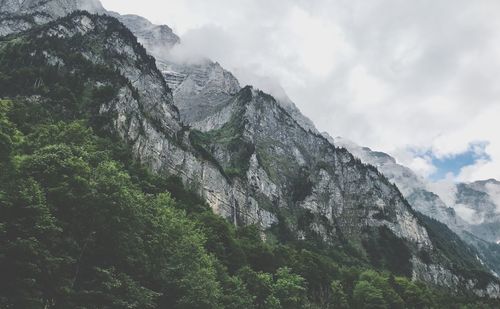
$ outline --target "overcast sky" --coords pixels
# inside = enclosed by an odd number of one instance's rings
[[[417,0],[413,1],[383,0],[358,1],[346,0],[146,0],[137,1],[101,0],[107,9],[123,13],[134,13],[148,18],[155,23],[167,24],[181,37],[182,43],[176,50],[190,57],[205,56],[219,62],[237,76],[243,84],[253,84],[265,90],[280,84],[305,115],[312,119],[320,130],[350,139],[361,145],[388,152],[423,175],[432,179],[451,178],[468,181],[491,178],[500,179],[500,29],[500,0]]]

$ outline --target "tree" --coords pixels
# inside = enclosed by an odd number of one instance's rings
[[[146,241],[146,253],[149,258],[147,271],[163,295],[160,300],[160,305],[167,307],[180,308],[218,308],[221,294],[220,286],[216,279],[213,257],[207,254],[204,248],[204,237],[196,228],[193,222],[188,220],[184,213],[171,207],[173,202],[169,194],[160,194],[147,204],[148,212],[148,225],[145,236]]]
[[[380,309],[387,308],[387,304],[383,297],[382,291],[373,286],[370,282],[366,281],[359,281],[356,285],[353,292],[353,300],[355,307],[359,309]]]
[[[68,287],[69,283],[64,277],[64,269],[68,262],[68,257],[56,253],[61,230],[57,225],[56,219],[51,215],[46,203],[43,192],[39,184],[32,179],[28,179],[20,182],[10,194],[10,198],[0,200],[0,226],[2,226],[0,239],[0,273],[2,274],[0,282],[0,289],[5,297],[2,301],[2,307],[29,308],[39,308],[48,305],[53,305],[60,294]]]
[[[246,285],[251,294],[255,296],[254,304],[255,308],[266,308],[266,302],[268,306],[271,302],[276,307],[278,302],[272,294],[273,290],[273,279],[271,274],[261,272],[257,272],[253,271],[250,267],[246,266],[239,270],[238,275],[243,281]]]
[[[238,309],[247,308],[251,309],[254,305],[255,296],[251,295],[242,279],[236,276],[228,277],[223,284],[224,286],[224,292],[222,296],[221,301],[225,309]]]
[[[395,309],[399,309],[404,307],[404,303],[400,296],[398,295],[389,282],[389,277],[384,274],[381,274],[372,270],[367,270],[360,275],[360,280],[370,282],[373,286],[381,291],[383,297],[387,304],[389,308]]]
[[[272,293],[279,301],[282,307],[291,309],[296,308],[303,308],[307,302],[306,291],[306,284],[305,280],[301,276],[291,273],[291,269],[285,267],[277,270],[275,282],[272,287]]]
[[[128,275],[118,271],[114,268],[105,269],[96,267],[90,273],[90,280],[82,284],[71,306],[87,308],[91,307],[110,308],[140,308],[149,309],[157,307],[157,299],[160,294],[142,286],[141,284]]]
[[[427,295],[426,291],[421,288],[417,285],[406,278],[402,277],[397,277],[395,280],[396,288],[403,299],[407,308],[429,308],[431,304],[429,295]]]
[[[337,280],[333,280],[331,284],[331,295],[330,300],[328,306],[330,308],[334,308],[339,309],[348,308],[348,301],[347,296],[344,291],[341,282]]]

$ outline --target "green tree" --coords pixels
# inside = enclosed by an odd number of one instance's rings
[[[382,292],[382,295],[387,304],[389,308],[395,309],[404,308],[404,302],[398,294],[393,288],[389,282],[389,277],[384,274],[381,274],[372,270],[364,271],[360,276],[360,280],[370,282],[371,284]]]
[[[27,179],[14,186],[14,191],[9,194],[10,198],[1,198],[0,203],[0,243],[0,271],[1,275],[0,288],[8,298],[2,300],[2,307],[27,308],[37,308],[54,305],[59,295],[65,291],[70,283],[64,277],[64,270],[69,258],[55,252],[58,245],[57,241],[61,235],[61,229],[57,226],[57,222],[48,209],[42,189],[37,182],[32,179]]]
[[[403,277],[398,277],[395,279],[396,289],[403,299],[407,308],[430,308],[432,304],[431,301],[430,296],[425,289],[420,287],[416,284],[408,279]]]
[[[353,302],[356,308],[363,309],[382,309],[387,308],[387,304],[383,297],[382,291],[378,289],[369,282],[367,281],[359,281],[356,285],[353,292]]]
[[[329,308],[337,308],[339,309],[348,308],[348,298],[343,289],[342,283],[338,280],[334,280],[331,284],[331,294],[330,299],[328,305]]]
[[[96,267],[89,274],[91,279],[83,284],[77,294],[76,300],[71,304],[75,307],[79,307],[88,308],[92,307],[107,308],[143,308],[148,309],[157,307],[157,298],[161,295],[144,287],[138,282],[126,274],[119,272],[113,268],[106,269]]]
[[[172,208],[173,201],[168,194],[161,194],[148,204],[149,220],[150,224],[147,228],[146,242],[146,251],[150,259],[148,271],[163,294],[160,301],[161,306],[170,306],[174,308],[218,308],[221,294],[220,286],[216,279],[216,275],[213,258],[204,251],[204,237],[196,228],[193,222],[188,220],[184,213]]]
[[[223,284],[224,292],[221,299],[222,304],[224,308],[229,309],[238,309],[247,308],[249,309],[254,308],[254,304],[255,296],[251,295],[242,279],[236,276],[226,278]]]
[[[272,294],[273,290],[273,278],[271,274],[261,272],[257,272],[253,271],[250,267],[246,266],[239,270],[238,275],[243,281],[246,285],[251,294],[255,296],[254,304],[255,308],[267,308],[266,305],[270,305],[272,303],[273,306],[277,306],[279,302]]]
[[[291,309],[296,308],[303,308],[307,302],[306,290],[306,284],[305,280],[301,276],[291,273],[290,269],[285,267],[277,270],[276,274],[276,278],[274,283],[272,287],[272,293],[279,301],[282,307]]]

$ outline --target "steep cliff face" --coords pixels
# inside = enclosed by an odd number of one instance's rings
[[[374,151],[369,148],[360,146],[349,140],[339,137],[334,139],[325,134],[327,138],[338,146],[343,147],[352,153],[363,162],[377,167],[391,182],[395,183],[403,195],[414,209],[439,221],[446,224],[449,228],[458,233],[468,229],[468,225],[459,215],[458,217],[451,205],[446,205],[440,197],[429,189],[425,179],[419,176],[408,167],[398,164],[394,158],[387,154],[382,152]]]
[[[466,235],[462,232],[468,232],[489,242],[496,243],[500,238],[500,182],[493,179],[468,183],[459,183],[450,185],[446,204],[434,190],[433,185],[405,166],[396,163],[396,160],[387,154],[369,149],[342,138],[333,138],[325,136],[337,145],[345,148],[366,163],[376,166],[390,181],[395,183],[412,206],[417,210],[445,224],[460,235]]]
[[[412,273],[416,278],[427,279],[427,271],[433,279],[443,272],[453,273],[452,266],[444,258],[447,254],[429,234],[428,226],[415,214],[396,187],[388,182],[374,167],[362,164],[347,151],[335,147],[322,136],[304,128],[272,97],[247,86],[237,92],[238,84],[223,82],[226,87],[219,91],[234,92],[208,116],[191,124],[199,130],[190,130],[181,124],[172,93],[154,60],[126,27],[113,18],[77,12],[67,17],[49,23],[33,31],[5,38],[3,44],[16,44],[17,38],[49,43],[28,45],[36,56],[42,54],[48,66],[71,69],[77,64],[72,57],[80,56],[94,64],[103,66],[119,72],[125,81],[113,98],[100,106],[99,114],[109,121],[105,126],[115,132],[130,144],[136,157],[156,172],[179,175],[185,182],[194,186],[216,212],[238,224],[259,224],[264,231],[278,224],[286,224],[296,238],[318,237],[326,243],[353,243],[369,256],[383,245],[404,253],[400,273]],[[455,281],[444,279],[437,281],[441,285],[453,287],[463,286],[468,279],[480,291],[478,280],[455,274],[459,279]],[[213,72],[219,72],[224,78],[224,71],[215,67]],[[477,261],[471,266],[481,268]],[[426,259],[421,258],[421,253],[426,253]],[[419,266],[425,264],[426,270]]]
[[[168,85],[172,90],[183,121],[187,123],[198,120],[207,114],[212,113],[222,106],[241,89],[238,80],[228,71],[224,69],[217,63],[207,59],[201,59],[193,63],[188,63],[171,58],[169,51],[173,46],[180,43],[179,37],[166,25],[156,25],[141,16],[133,15],[121,15],[117,13],[105,10],[98,0],[32,0],[28,1],[8,0],[3,0],[0,11],[0,36],[24,31],[34,26],[47,23],[57,18],[65,16],[77,10],[83,10],[93,13],[105,14],[116,18],[121,22],[136,36],[138,40],[146,49],[148,53],[157,59],[159,68],[162,72]]]
[[[457,247],[452,250],[454,255],[464,254],[470,257],[463,267],[478,267],[475,253],[442,224],[424,224],[408,205],[396,187],[391,184],[372,166],[364,165],[344,149],[336,148],[324,137],[306,130],[298,123],[272,97],[246,86],[225,108],[192,125],[199,130],[191,132],[191,140],[197,149],[202,149],[205,156],[220,164],[220,168],[229,178],[246,182],[251,189],[246,193],[277,217],[287,221],[298,237],[309,238],[319,237],[328,242],[345,241],[361,244],[369,256],[374,247],[383,247],[383,239],[390,238],[384,229],[399,239],[406,240],[397,253],[408,251],[408,261],[414,277],[458,290],[472,284],[475,279],[466,279],[446,262],[445,243],[438,237],[443,233],[454,237]],[[424,255],[429,258],[424,261],[420,258]],[[498,287],[493,283],[493,292]],[[427,232],[430,227],[432,236]]]
[[[167,82],[172,90],[176,104],[179,109],[182,121],[188,124],[202,119],[207,115],[212,114],[221,108],[241,89],[238,80],[229,72],[223,69],[218,63],[207,60],[201,60],[195,64],[180,64],[167,60],[159,60],[158,65],[162,71]],[[156,59],[165,59],[165,57],[159,58]]]
[[[36,25],[44,24],[58,18],[63,17],[75,11],[80,10],[92,13],[105,14],[117,18],[128,28],[132,31],[142,45],[151,53],[165,49],[167,50],[179,42],[178,36],[174,34],[168,26],[164,25],[154,25],[145,18],[135,15],[121,15],[117,13],[105,10],[99,0],[2,0],[0,12],[0,35],[6,35],[12,33],[17,33]]]
[[[177,45],[180,41],[179,37],[173,32],[171,28],[165,25],[155,25],[148,20],[140,16],[134,15],[122,15],[108,11],[105,13],[116,18],[121,22],[137,37],[139,41],[146,49],[150,53],[155,56],[164,52],[172,48],[176,43]]]
[[[465,241],[477,249],[483,262],[487,264],[490,269],[496,273],[500,272],[498,264],[500,260],[499,247],[496,243],[500,236],[500,223],[498,208],[496,203],[500,187],[500,183],[495,180],[479,181],[467,184],[461,183],[451,186],[454,191],[449,193],[453,198],[451,204],[447,205],[438,194],[432,191],[432,185],[410,169],[397,163],[395,159],[386,153],[374,151],[366,147],[362,147],[348,140],[338,137],[334,139],[326,135],[336,145],[346,148],[363,162],[376,166],[391,182],[395,183],[413,208],[420,212],[445,224],[456,233]]]
[[[471,232],[475,235],[490,242],[496,243],[500,241],[500,182],[492,179],[484,181],[478,181],[471,183],[462,183],[457,185],[456,196],[456,203],[461,210],[466,214],[471,226]]]
[[[44,24],[57,18],[65,16],[70,13],[77,10],[85,10],[94,13],[105,12],[99,0],[2,0],[0,4],[0,36],[23,31],[35,25]]]
[[[245,189],[239,183],[230,181],[220,170],[216,162],[211,162],[198,155],[197,151],[190,145],[186,129],[180,121],[177,108],[173,103],[172,94],[156,65],[154,60],[125,26],[113,18],[88,14],[84,12],[76,12],[65,18],[49,23],[26,35],[27,37],[46,38],[57,48],[46,46],[47,50],[32,51],[43,53],[48,65],[65,67],[69,65],[61,53],[72,55],[80,55],[92,63],[109,67],[120,72],[127,82],[127,86],[121,88],[114,99],[100,107],[99,112],[110,119],[114,131],[130,143],[136,156],[155,171],[164,173],[180,175],[186,182],[198,186],[199,193],[204,197],[216,212],[227,218],[234,220],[237,204],[249,206],[237,211],[245,224],[261,224],[268,226],[275,220],[272,215],[258,207],[257,203],[247,196]]]

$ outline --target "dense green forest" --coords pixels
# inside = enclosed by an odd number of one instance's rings
[[[118,73],[103,66],[93,65],[76,55],[64,55],[67,69],[45,66],[42,55],[32,54],[26,43],[18,40],[0,47],[0,203],[0,308],[298,308],[498,308],[498,302],[462,293],[458,295],[410,280],[407,265],[399,265],[395,256],[406,253],[372,248],[368,257],[348,244],[333,246],[314,239],[294,240],[283,223],[265,234],[255,226],[236,227],[213,213],[206,203],[174,176],[154,175],[133,159],[129,147],[120,140],[106,124],[110,115],[98,115],[97,108],[115,94],[119,86],[128,83]],[[397,248],[398,240],[386,237],[383,229],[373,237],[382,238],[388,248]],[[37,46],[53,46],[58,43],[45,40],[33,43]]]

